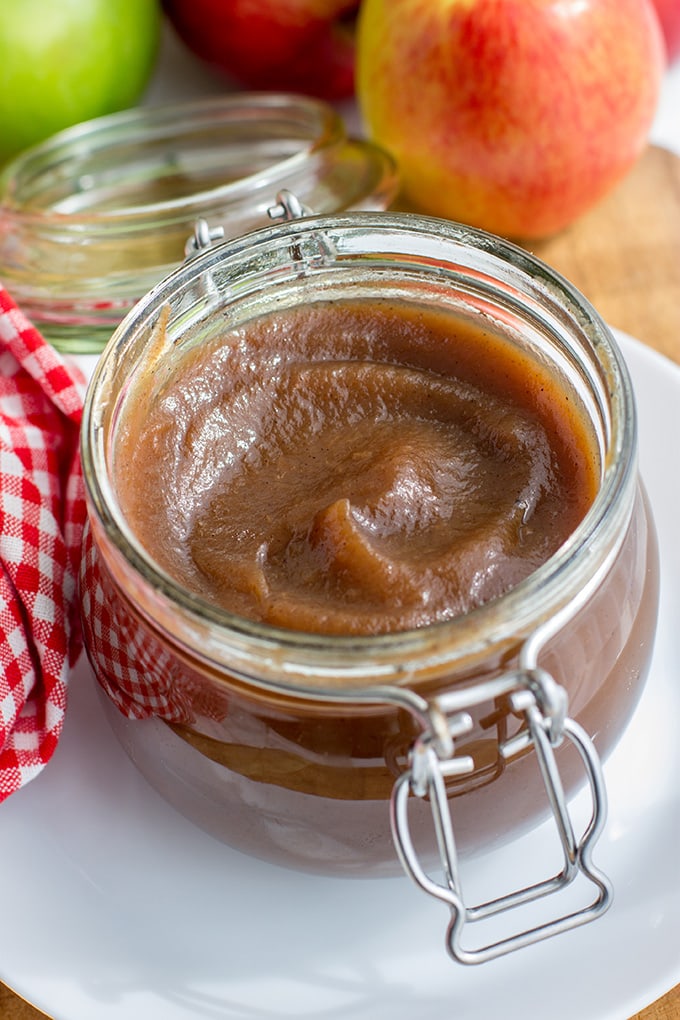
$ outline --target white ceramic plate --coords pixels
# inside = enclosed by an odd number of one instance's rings
[[[408,880],[331,880],[292,873],[248,859],[224,847],[183,820],[150,789],[128,761],[108,729],[89,669],[82,663],[74,677],[63,740],[45,773],[0,808],[0,979],[57,1020],[284,1020],[402,1020],[437,1015],[475,1020],[527,1018],[623,1020],[680,981],[680,742],[679,738],[680,578],[678,435],[680,427],[680,370],[636,342],[621,338],[633,374],[640,408],[642,468],[655,510],[662,551],[662,603],[660,628],[650,680],[630,727],[606,767],[610,806],[609,823],[594,857],[615,883],[615,902],[608,914],[594,923],[489,964],[467,969],[451,961],[443,948],[447,910],[415,889]],[[532,860],[544,861],[552,846],[552,834],[543,827],[494,858],[469,861],[464,872],[474,899],[496,877],[522,875]]]

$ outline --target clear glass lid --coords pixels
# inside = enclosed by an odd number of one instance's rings
[[[53,343],[64,350],[99,351],[127,310],[184,258],[185,245],[199,217],[231,239],[266,224],[279,190],[292,190],[304,205],[319,213],[386,208],[396,193],[396,166],[387,154],[370,143],[348,137],[342,118],[328,105],[315,99],[275,93],[242,93],[177,105],[140,108],[91,121],[63,131],[9,163],[0,176],[0,278],[24,311]]]

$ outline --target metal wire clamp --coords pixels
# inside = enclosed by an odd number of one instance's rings
[[[447,949],[454,958],[464,964],[481,963],[586,923],[605,912],[613,900],[610,881],[592,863],[592,848],[602,832],[606,817],[606,793],[598,754],[583,728],[565,715],[566,694],[547,672],[538,668],[507,673],[464,691],[450,691],[432,703],[432,726],[417,738],[411,750],[408,768],[396,781],[391,798],[391,822],[397,853],[406,872],[423,891],[449,905],[451,917],[447,932]],[[445,785],[445,778],[473,771],[472,759],[455,755],[455,739],[470,729],[472,722],[464,707],[507,694],[513,711],[526,720],[521,746],[533,745],[560,840],[564,858],[563,868],[553,876],[495,899],[472,906],[464,903],[453,827]],[[580,872],[596,887],[595,899],[587,906],[474,949],[466,949],[461,942],[466,926],[556,893],[572,883]],[[565,738],[572,742],[581,756],[592,796],[592,816],[580,839],[576,839],[554,753],[555,747]],[[410,794],[429,798],[445,884],[436,882],[423,871],[411,838],[408,806]],[[501,754],[508,758],[519,749],[516,739],[501,746]]]
[[[194,234],[187,239],[184,250],[185,260],[189,260],[212,246],[213,243],[224,238],[224,228],[220,226],[211,227],[207,221],[203,218],[199,218],[194,222]]]

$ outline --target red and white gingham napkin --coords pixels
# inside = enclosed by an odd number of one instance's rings
[[[76,600],[76,581],[85,511],[83,486],[78,453],[78,440],[85,382],[76,369],[70,368],[23,315],[0,284],[0,802],[38,774],[55,751],[63,723],[69,670],[81,648]]]
[[[228,711],[228,696],[217,683],[212,683],[202,674],[193,672],[185,662],[180,662],[167,646],[163,638],[156,637],[152,630],[140,624],[139,617],[128,609],[102,564],[90,528],[85,524],[80,569],[80,596],[82,600],[82,622],[86,647],[96,679],[109,698],[122,714],[131,719],[143,719],[154,716],[167,722],[191,724],[198,715],[221,721]]]

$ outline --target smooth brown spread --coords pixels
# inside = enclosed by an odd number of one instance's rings
[[[262,317],[186,352],[163,383],[151,382],[151,394],[138,385],[128,401],[115,451],[114,475],[122,508],[137,537],[160,567],[186,587],[239,615],[285,627],[323,633],[367,634],[401,630],[455,617],[504,593],[552,555],[575,528],[593,500],[600,472],[592,438],[572,402],[547,369],[505,339],[444,312],[374,299],[319,303]]]

